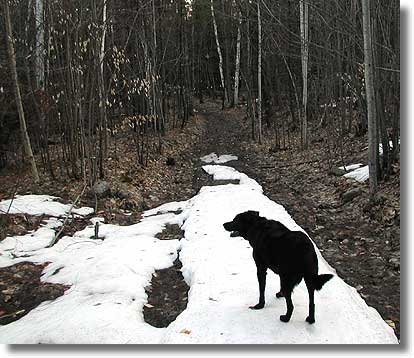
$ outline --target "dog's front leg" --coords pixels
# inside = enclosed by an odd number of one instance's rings
[[[250,306],[249,308],[252,309],[261,309],[264,307],[265,303],[265,295],[264,297],[265,292],[266,280],[267,268],[261,266],[260,268],[258,265],[257,270],[257,276],[259,284],[259,303],[254,306]]]
[[[287,307],[287,311],[285,315],[281,315],[279,319],[283,322],[289,322],[290,319],[292,315],[294,307],[292,301],[291,296],[291,292],[286,292],[288,293],[283,293],[285,298]]]

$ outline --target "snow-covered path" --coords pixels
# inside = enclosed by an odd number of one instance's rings
[[[126,343],[281,344],[318,344],[322,343],[339,344],[399,343],[393,331],[382,319],[376,310],[367,306],[355,289],[349,286],[335,275],[316,296],[316,323],[310,326],[306,321],[308,300],[305,286],[302,282],[295,290],[293,296],[295,309],[290,323],[282,323],[278,318],[285,310],[285,300],[273,297],[279,288],[279,277],[268,272],[265,309],[257,311],[248,309],[249,305],[257,303],[258,289],[255,267],[248,242],[240,238],[231,238],[221,225],[244,210],[258,210],[262,216],[280,221],[290,229],[301,230],[283,207],[264,196],[260,185],[252,179],[230,167],[218,165],[205,165],[204,170],[218,179],[239,179],[241,183],[203,187],[197,195],[187,201],[169,203],[148,211],[141,222],[130,227],[100,224],[100,233],[105,240],[93,240],[93,225],[77,233],[72,237],[63,237],[53,248],[26,249],[28,239],[9,238],[0,243],[0,266],[7,266],[20,261],[51,262],[45,269],[43,280],[71,285],[64,295],[51,302],[45,302],[18,321],[0,328],[0,343]],[[166,328],[154,328],[143,321],[142,308],[146,301],[145,287],[149,284],[153,270],[171,266],[179,250],[183,274],[190,288],[187,309]],[[186,236],[181,240],[162,241],[153,237],[167,225],[176,223],[181,224]],[[320,273],[334,272],[318,252]],[[30,254],[30,257],[12,258],[12,251],[15,255]]]

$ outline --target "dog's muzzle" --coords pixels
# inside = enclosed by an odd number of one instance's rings
[[[233,222],[226,222],[228,223],[224,223],[223,226],[225,229],[226,230],[230,232],[230,237],[235,237],[240,236],[240,233],[232,226],[234,225]]]

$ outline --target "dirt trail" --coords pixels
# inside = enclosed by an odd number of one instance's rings
[[[257,181],[270,199],[284,206],[297,223],[304,228],[317,245],[328,262],[347,283],[356,288],[369,305],[377,309],[384,319],[393,327],[399,338],[400,294],[400,261],[399,212],[386,222],[381,221],[381,213],[395,211],[389,203],[399,201],[399,175],[388,181],[388,198],[380,205],[366,209],[367,189],[364,185],[330,175],[324,146],[313,145],[311,151],[301,152],[295,149],[270,153],[271,142],[260,146],[250,140],[250,126],[242,109],[221,110],[221,103],[211,101],[198,106],[198,115],[203,118],[196,126],[197,131],[187,139],[185,150],[175,154],[175,165],[167,166],[163,157],[147,173],[148,178],[158,178],[151,181],[148,206],[153,207],[169,201],[187,200],[198,192],[203,185],[217,185],[202,169],[200,157],[212,153],[237,155],[239,160],[226,163]],[[149,298],[152,320],[159,327],[166,327],[187,305],[187,288],[179,271],[180,263],[176,262],[169,270],[157,275],[158,280],[149,291],[159,295]],[[360,188],[362,194],[348,203],[342,203],[341,194],[352,186]],[[182,234],[179,229],[171,227],[161,234],[159,239],[178,239]],[[348,154],[348,161],[355,160],[358,148]],[[18,291],[29,296],[32,292],[21,285]],[[29,280],[40,286],[39,273]],[[27,308],[21,305],[14,307],[11,312]],[[56,297],[55,291],[50,290],[50,300]],[[17,296],[6,299],[13,301],[19,300]],[[165,305],[165,292],[170,299]],[[0,293],[0,301],[5,298]]]
[[[399,213],[393,220],[384,222],[382,213],[393,209],[391,203],[400,198],[395,196],[399,191],[399,177],[391,178],[384,190],[388,196],[389,187],[396,189],[383,202],[374,207],[367,207],[368,195],[366,184],[359,184],[351,180],[329,175],[330,168],[326,156],[326,150],[323,146],[301,153],[295,149],[276,153],[269,151],[271,145],[255,146],[250,139],[250,128],[243,111],[239,109],[222,111],[218,103],[208,103],[199,106],[199,113],[207,119],[205,134],[192,153],[194,166],[193,188],[196,192],[202,185],[212,185],[211,178],[203,172],[199,158],[209,153],[238,155],[239,160],[224,164],[231,166],[256,180],[263,188],[265,195],[279,204],[283,205],[296,222],[303,227],[315,242],[329,264],[337,270],[338,275],[357,290],[369,305],[377,309],[384,319],[392,326],[399,338],[400,292],[400,244]],[[351,202],[342,202],[342,193],[351,188],[360,188],[362,194]],[[350,151],[346,160],[356,160],[356,151]]]
[[[192,163],[193,173],[191,187],[194,196],[199,191],[201,187],[211,185],[218,185],[223,183],[211,180],[213,179],[201,169],[204,164],[200,159],[203,156],[214,152],[219,155],[224,154],[231,154],[234,150],[239,139],[240,134],[234,130],[238,122],[231,118],[229,119],[217,104],[211,102],[200,108],[201,115],[207,118],[204,130],[199,142],[194,144],[191,152],[185,154],[185,158],[181,158],[180,161],[189,159]],[[180,271],[181,267],[181,263],[178,257],[173,266],[155,272],[151,281],[151,285],[145,290],[148,296],[148,304],[144,306],[144,318],[146,322],[156,327],[167,327],[180,313],[184,311],[187,305],[187,296],[189,288],[185,283],[182,275]],[[157,236],[160,240],[171,239],[180,239],[184,233],[181,230],[168,225],[165,230]],[[230,162],[232,166],[241,171],[245,170],[242,160]],[[183,197],[175,200],[184,200],[188,197]]]

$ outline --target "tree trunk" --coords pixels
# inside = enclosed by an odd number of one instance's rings
[[[44,15],[44,7],[43,0],[35,0],[35,26],[36,30],[35,61],[35,67],[36,89],[43,89],[45,84],[45,38]]]
[[[246,17],[247,21],[246,22],[246,30],[247,34],[246,38],[247,42],[247,71],[246,69],[247,75],[246,85],[247,93],[247,112],[251,122],[251,131],[252,139],[255,141],[256,137],[255,113],[253,109],[252,89],[251,89],[253,81],[252,77],[252,57],[251,50],[250,25],[250,12],[249,3],[246,3],[246,13],[247,13]]]
[[[378,169],[377,171],[378,155],[378,139],[376,121],[377,121],[376,114],[375,88],[374,83],[373,55],[372,46],[371,20],[370,9],[370,0],[362,0],[363,27],[364,49],[364,71],[368,118],[368,155],[369,177],[370,191],[371,199],[374,197],[377,191],[377,177]]]
[[[308,144],[307,115],[308,86],[308,5],[307,1],[300,0],[300,21],[301,43],[301,52],[302,74],[303,89],[302,96],[302,148],[307,150]]]
[[[225,84],[223,69],[223,59],[219,41],[217,25],[215,17],[214,5],[213,0],[211,0],[211,5],[210,5],[213,24],[215,36],[217,51],[219,58],[219,68],[221,83],[222,88],[224,92],[224,101],[227,105],[228,101],[228,97],[226,89]]]
[[[23,107],[19,84],[16,65],[16,61],[13,36],[12,31],[9,6],[8,0],[3,0],[3,8],[5,25],[6,29],[7,45],[8,55],[11,74],[12,74],[15,97],[16,104],[19,116],[20,128],[25,152],[29,160],[31,167],[32,175],[35,183],[38,183],[40,180],[34,156],[32,150],[29,136],[27,130],[25,117]]]
[[[261,21],[260,4],[260,0],[257,0],[257,7],[258,29],[258,97],[257,106],[258,128],[258,138],[260,145],[262,142],[262,86],[262,47],[262,34]]]
[[[237,32],[236,53],[235,67],[234,86],[234,105],[236,106],[238,105],[239,93],[239,84],[240,62],[240,54],[241,32],[241,24],[242,20],[241,11],[239,11],[238,16],[238,27]]]

